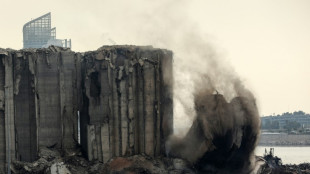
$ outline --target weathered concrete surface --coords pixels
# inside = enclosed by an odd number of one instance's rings
[[[88,134],[81,134],[82,143],[82,145],[87,151],[87,155],[90,160],[94,159],[105,162],[113,156],[127,156],[135,154],[145,153],[151,156],[156,156],[164,153],[164,143],[166,139],[172,132],[172,80],[164,76],[165,73],[172,73],[172,53],[166,50],[156,49],[149,47],[123,46],[106,46],[92,52],[86,52],[83,59],[83,79],[83,107],[81,113],[81,131]],[[172,78],[172,75],[167,76]]]
[[[6,157],[6,152],[5,127],[5,106],[4,93],[5,87],[4,89],[5,83],[5,69],[3,61],[3,57],[0,53],[0,174],[2,171],[3,173],[5,169]]]
[[[20,160],[29,162],[35,160],[36,156],[37,147],[36,138],[37,135],[35,101],[34,75],[30,73],[29,66],[29,59],[22,57],[16,57],[14,60],[14,72],[15,86],[14,90],[15,112],[16,139],[18,143],[17,144],[17,159]],[[26,57],[27,55],[23,55]]]
[[[47,49],[30,49],[18,50],[0,49],[0,173],[5,170],[5,164],[10,160],[15,160],[31,162],[37,159],[37,153],[41,147],[50,147],[60,149],[75,149],[78,142],[78,112],[80,111],[80,121],[81,145],[89,160],[98,160],[105,163],[111,158],[117,156],[127,156],[144,153],[150,156],[158,156],[165,153],[163,144],[172,132],[172,79],[172,74],[167,75],[166,73],[172,73],[172,51],[157,49],[151,47],[123,46],[106,46],[95,51],[83,53],[76,53],[69,50],[52,46]]]
[[[16,159],[16,148],[15,143],[16,145],[15,132],[15,121],[14,116],[15,112],[14,105],[14,86],[13,65],[13,61],[14,57],[18,57],[16,55],[12,53],[8,53],[4,58],[5,70],[5,122],[6,142],[6,157],[7,161]]]
[[[0,49],[0,57],[1,61],[0,68],[0,80],[1,78],[0,87],[0,118],[1,121],[0,126],[0,139],[1,137],[0,146],[0,173],[5,171],[5,164],[9,161],[14,160],[16,156],[15,135],[15,130],[14,107],[14,93],[13,95],[14,88],[13,83],[14,79],[13,70],[13,58],[17,56],[10,52],[13,50],[8,50]]]
[[[80,62],[74,52],[68,51],[61,52],[47,52],[40,56],[37,56],[36,64],[35,65],[37,81],[36,86],[38,104],[39,130],[39,146],[50,146],[55,145],[58,147],[69,148],[73,148],[77,139],[77,117],[78,105],[77,94],[80,88],[77,83],[80,76],[77,72],[76,66]]]
[[[82,58],[72,51],[54,47],[47,49],[27,49],[18,51],[6,49],[0,49],[0,122],[0,173],[4,171],[4,166],[9,160],[34,161],[37,157],[37,152],[40,146],[54,146],[58,148],[75,148],[77,140],[77,113],[79,106],[81,97],[80,86],[81,71],[80,60]],[[10,153],[10,158],[7,157]]]

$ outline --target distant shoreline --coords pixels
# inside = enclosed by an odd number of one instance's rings
[[[256,146],[265,147],[263,146],[267,146],[270,147],[268,146],[277,147],[310,147],[310,145],[282,145],[268,144],[259,144]]]
[[[283,134],[261,134],[260,137],[259,144],[257,145],[262,146],[302,146],[310,146],[310,135],[301,135]]]

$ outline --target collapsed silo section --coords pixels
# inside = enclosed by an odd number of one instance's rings
[[[82,70],[83,78],[83,107],[81,111],[81,140],[82,146],[90,161],[94,159],[105,162],[114,156],[126,156],[143,153],[152,156],[158,156],[164,153],[164,146],[166,138],[172,133],[173,120],[172,105],[172,52],[167,50],[155,49],[151,47],[121,46],[104,46],[96,51],[85,53],[83,60],[83,66]]]

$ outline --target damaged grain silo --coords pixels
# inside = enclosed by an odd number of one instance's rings
[[[26,49],[18,51],[10,50],[1,50],[1,60],[0,69],[1,81],[0,85],[2,101],[6,101],[4,110],[5,116],[5,123],[1,122],[5,128],[5,133],[1,131],[5,136],[6,157],[11,154],[11,160],[31,161],[35,160],[39,146],[53,146],[57,148],[74,148],[77,140],[77,121],[76,117],[79,103],[78,97],[81,85],[77,83],[81,76],[78,70],[80,57],[74,52],[64,50],[60,51],[52,48],[48,49]],[[6,158],[0,155],[0,159]]]
[[[0,174],[11,160],[32,161],[36,159],[38,150],[42,147],[52,147],[60,149],[67,149],[74,148],[78,143],[78,121],[81,126],[80,130],[82,147],[89,160],[95,159],[104,162],[114,156],[126,156],[143,153],[153,156],[164,154],[164,145],[167,138],[172,132],[173,119],[172,98],[172,51],[157,49],[150,47],[124,46],[105,46],[95,51],[83,53],[76,53],[69,50],[52,46],[47,49],[26,49],[18,51],[0,48]],[[78,116],[80,112],[80,121]]]
[[[116,46],[112,47],[107,46],[99,49],[93,52],[86,52],[83,57],[82,70],[83,108],[81,108],[81,139],[82,145],[87,151],[87,155],[90,160],[95,159],[102,161],[106,161],[113,156],[124,156],[142,153],[145,153],[151,156],[157,156],[164,152],[163,147],[166,138],[172,131],[172,53],[166,50],[154,49],[151,47]]]

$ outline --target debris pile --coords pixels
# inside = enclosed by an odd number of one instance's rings
[[[126,158],[122,157],[117,157],[113,159],[108,163],[107,164],[106,169],[107,173],[112,173],[116,172],[125,173],[133,173],[160,174],[181,174],[179,173],[188,174],[192,174],[196,173],[192,167],[184,160],[176,158],[152,158],[145,155],[134,155],[134,156]]]
[[[261,165],[259,170],[258,171],[259,174],[310,174],[310,164],[308,163],[303,163],[298,165],[292,164],[283,165],[282,162],[281,158],[278,157],[274,155],[274,148],[270,148],[270,150],[268,153],[266,149],[265,148],[265,153],[263,157],[264,161],[265,162]]]
[[[265,164],[262,166],[260,171],[259,174],[310,174],[310,164],[308,163],[302,163],[304,164],[294,165],[296,164],[282,165],[277,168],[273,168],[271,167],[267,164]]]
[[[94,162],[89,162],[87,159],[83,158],[81,151],[77,149],[73,151],[68,152],[60,151],[56,149],[44,148],[40,148],[39,154],[39,159],[31,163],[27,162],[17,161],[13,161],[11,168],[12,172],[16,174],[28,174],[35,173],[54,174],[58,173],[63,174],[69,174],[73,173],[80,174],[88,173],[88,171],[96,173],[99,173],[99,170],[103,168],[103,164],[98,163],[96,166]]]
[[[39,159],[31,163],[18,161],[14,161],[12,167],[12,173],[17,174],[31,174],[35,173],[48,174],[101,174],[124,173],[131,173],[160,174],[158,173],[167,174],[177,174],[181,173],[188,174],[194,174],[195,172],[185,160],[174,158],[170,158],[158,157],[154,158],[144,154],[127,157],[115,157],[111,159],[104,164],[97,160],[89,161],[82,157],[81,151],[77,149],[73,151],[68,152],[60,151],[56,149],[42,148],[39,153]]]

